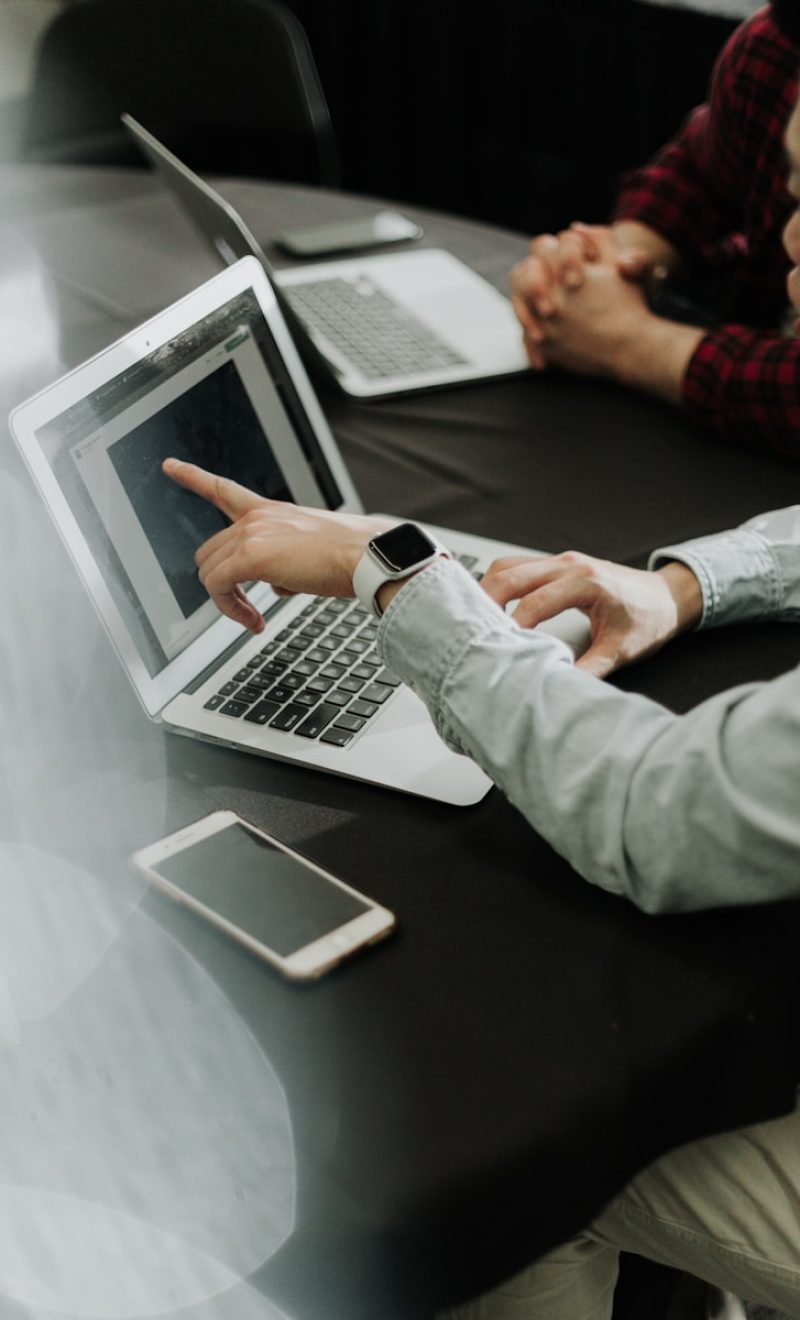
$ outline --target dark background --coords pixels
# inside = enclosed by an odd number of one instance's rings
[[[712,63],[737,21],[625,0],[495,0],[474,6],[448,0],[288,0],[307,32],[335,124],[345,188],[436,207],[531,233],[556,228],[574,219],[605,219],[622,172],[642,162],[673,133],[688,111],[704,99]]]

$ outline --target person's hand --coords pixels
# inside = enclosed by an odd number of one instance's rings
[[[162,465],[166,475],[188,490],[210,501],[231,520],[231,524],[204,543],[195,554],[199,577],[221,612],[257,634],[265,627],[262,616],[245,595],[241,584],[258,579],[269,582],[280,596],[302,593],[336,596],[353,596],[352,575],[369,539],[392,526],[391,520],[355,515],[345,515],[266,499],[233,481],[212,474],[192,464],[169,458]]]
[[[654,318],[641,287],[624,279],[612,263],[596,259],[584,266],[580,284],[567,285],[566,278],[552,279],[545,297],[538,296],[533,304],[529,303],[524,327],[526,344],[532,365],[539,368],[555,365],[583,374],[615,377],[619,378],[630,355],[637,353]],[[532,258],[541,265],[541,258]]]
[[[535,558],[516,556],[496,560],[482,579],[481,586],[503,609],[512,601],[518,601],[512,616],[522,628],[531,628],[570,607],[585,611],[591,624],[591,643],[576,665],[602,678],[622,666],[654,652],[673,637],[698,621],[702,612],[702,596],[697,578],[686,566],[673,562],[654,572],[640,571],[569,550],[561,555]]]
[[[586,264],[581,287],[569,288],[562,281],[552,286],[547,316],[535,315],[529,309],[524,334],[532,367],[540,369],[553,365],[584,375],[605,377],[648,392],[677,405],[681,402],[684,376],[691,358],[706,333],[703,329],[667,320],[656,315],[649,306],[642,286],[622,277],[615,265],[603,259]]]
[[[528,256],[511,270],[509,281],[512,305],[525,333],[526,348],[532,365],[540,370],[548,364],[538,345],[539,322],[557,311],[559,286],[570,291],[580,289],[584,282],[586,266],[601,260],[616,268],[625,279],[641,284],[650,292],[656,284],[663,283],[681,264],[676,249],[648,226],[624,221],[612,226],[591,225],[575,222],[557,235],[543,234],[531,240]]]

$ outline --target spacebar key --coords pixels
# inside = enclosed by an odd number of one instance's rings
[[[339,707],[323,702],[314,709],[303,722],[294,729],[294,733],[309,738],[316,738],[340,712]]]

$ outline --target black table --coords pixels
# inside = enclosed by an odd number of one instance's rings
[[[476,808],[461,810],[168,736],[143,716],[9,440],[0,459],[0,550],[4,564],[3,749],[8,789],[0,806],[0,871],[7,922],[0,939],[0,1024],[7,1101],[0,1156],[22,1240],[70,1243],[69,1265],[29,1257],[27,1266],[65,1314],[81,1311],[89,1287],[101,1313],[174,1310],[196,1319],[273,1314],[270,1297],[294,1320],[416,1320],[489,1285],[580,1228],[631,1175],[665,1150],[692,1138],[789,1110],[800,1070],[797,904],[653,919],[578,879],[495,790]],[[797,467],[702,438],[677,413],[609,386],[553,374],[357,406],[320,384],[321,397],[366,506],[552,549],[577,548],[639,564],[653,545],[720,527],[797,499]],[[10,170],[0,177],[0,318],[6,329],[0,396],[6,408],[216,271],[215,261],[149,175],[76,169]],[[145,889],[126,864],[131,850],[217,807],[234,807],[395,910],[399,934],[312,987],[292,987],[203,923]],[[687,637],[618,680],[681,711],[731,683],[772,676],[797,662],[799,629],[774,624]],[[367,207],[366,200],[233,181],[223,187],[258,233]],[[500,285],[526,243],[516,235],[414,210],[430,242],[447,246]],[[162,1268],[135,1269],[145,1244],[158,1243]],[[24,1268],[11,1294],[24,1300]]]

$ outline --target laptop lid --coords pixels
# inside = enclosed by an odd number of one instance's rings
[[[359,500],[296,351],[261,264],[247,256],[14,411],[10,419],[13,435],[145,709],[152,717],[242,635],[240,627],[219,615],[193,572],[195,547],[227,522],[215,509],[163,478],[159,463],[170,454],[191,459],[268,496],[331,509],[361,511]],[[280,601],[266,584],[256,583],[247,592],[262,613]],[[215,426],[215,415],[224,407],[224,424]]]
[[[238,211],[127,113],[121,121],[202,234],[226,262],[251,253],[263,264],[291,329],[307,356],[353,398],[369,399],[529,372],[529,366],[519,325],[508,299],[452,253],[433,248],[328,261],[276,271]],[[328,303],[329,292],[308,302],[310,285],[337,286],[335,304]]]

